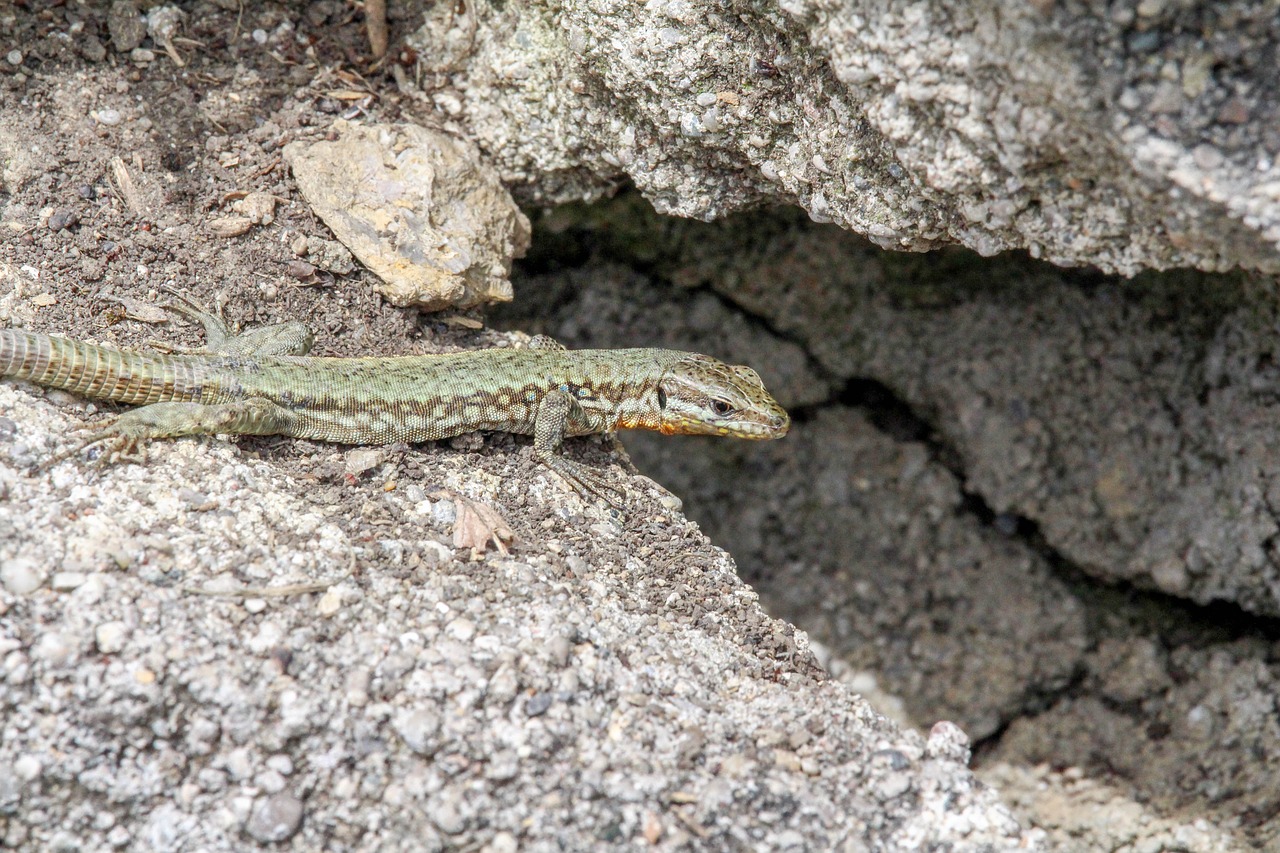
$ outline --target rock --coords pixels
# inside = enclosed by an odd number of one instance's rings
[[[19,557],[6,560],[0,567],[0,582],[8,592],[16,596],[22,596],[30,594],[40,588],[45,583],[46,575],[32,559]]]
[[[884,9],[873,4],[799,2],[763,7],[746,2],[654,4],[568,0],[553,6],[520,5],[504,15],[478,16],[464,41],[453,16],[431,12],[409,40],[427,74],[445,70],[458,85],[432,88],[435,105],[470,132],[521,198],[535,204],[599,198],[628,180],[662,213],[707,220],[768,202],[800,206],[817,222],[833,222],[890,249],[925,250],[956,242],[987,256],[1017,247],[1062,265],[1087,266],[1130,275],[1145,269],[1189,266],[1221,272],[1240,265],[1265,272],[1280,272],[1280,207],[1261,188],[1280,177],[1273,118],[1280,103],[1270,51],[1278,34],[1266,24],[1239,36],[1230,60],[1210,61],[1213,75],[1192,73],[1178,86],[1180,61],[1190,49],[1177,32],[1237,32],[1247,13],[1234,2],[1205,8],[1173,3],[1138,27],[1101,6],[1076,14],[1062,6],[1006,0],[982,6],[929,2]],[[1190,150],[1205,138],[1206,108],[1217,104],[1216,122],[1237,129],[1217,167],[1198,167]],[[1132,91],[1151,112],[1098,97],[1099,80],[1112,92]],[[1185,96],[1196,102],[1175,113]]]
[[[287,840],[296,834],[301,825],[304,814],[303,803],[293,794],[286,792],[280,792],[259,800],[245,828],[250,836],[261,843],[277,843]]]
[[[122,621],[112,621],[99,624],[95,630],[95,642],[100,653],[107,654],[116,654],[123,648],[128,635],[128,628]]]
[[[106,47],[99,38],[91,34],[84,35],[79,43],[79,48],[82,56],[90,62],[95,63],[101,62],[106,58],[107,52]]]
[[[244,198],[233,202],[232,209],[248,218],[253,225],[268,225],[274,222],[275,214],[276,198],[272,194],[263,192],[254,192],[249,194]]]
[[[240,236],[248,232],[253,226],[253,221],[247,216],[226,216],[213,218],[207,221],[206,226],[210,233],[217,237],[226,238]]]
[[[289,143],[283,150],[304,197],[341,241],[383,281],[378,290],[393,304],[435,310],[511,300],[512,292],[508,278],[512,258],[523,254],[529,243],[529,223],[491,169],[482,162],[476,148],[447,134],[411,125],[365,127],[339,122],[335,126],[337,141]],[[351,172],[361,173],[363,180],[352,186]]]
[[[438,714],[432,710],[423,708],[411,712],[400,717],[395,726],[396,731],[404,741],[406,745],[416,753],[424,755],[431,755],[437,745],[435,738],[440,729],[441,721]]]

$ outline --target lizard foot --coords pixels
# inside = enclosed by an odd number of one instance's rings
[[[36,466],[35,472],[43,472],[68,459],[98,446],[102,448],[98,456],[90,461],[91,465],[98,468],[121,462],[145,463],[146,459],[146,441],[151,437],[146,430],[135,424],[121,423],[122,416],[113,416],[104,421],[72,427],[70,432],[90,433],[70,447],[56,454],[46,461]]]
[[[603,500],[615,509],[622,510],[627,497],[626,490],[612,482],[604,475],[590,468],[556,455],[542,461],[562,478],[584,499],[596,499]]]

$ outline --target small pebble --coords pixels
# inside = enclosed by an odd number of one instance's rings
[[[493,755],[486,766],[484,772],[486,778],[494,781],[501,782],[509,781],[517,776],[519,771],[519,758],[514,750],[501,750]]]
[[[16,558],[8,561],[0,569],[0,582],[12,595],[26,595],[40,588],[45,580],[45,575],[32,560],[24,558]]]
[[[1153,30],[1147,30],[1134,33],[1128,38],[1128,46],[1130,51],[1136,53],[1148,53],[1153,51],[1160,45],[1160,32]]]
[[[526,714],[530,717],[534,717],[542,715],[550,708],[554,701],[554,695],[549,692],[541,692],[535,694],[529,698],[526,704]]]
[[[119,53],[127,53],[138,47],[146,36],[146,25],[137,5],[133,0],[117,0],[110,7],[107,17],[108,30],[114,47]]]
[[[954,723],[943,720],[934,724],[929,733],[926,749],[926,756],[938,760],[947,760],[967,765],[971,755],[969,738],[961,728]]]
[[[1193,149],[1192,154],[1194,161],[1199,168],[1206,170],[1211,170],[1220,167],[1224,161],[1224,157],[1218,149],[1211,145],[1207,144],[1200,144]]]
[[[255,776],[255,784],[262,790],[270,794],[275,794],[283,791],[286,785],[286,781],[282,775],[273,770],[267,770]]]
[[[518,849],[518,842],[516,837],[510,832],[503,831],[495,834],[488,845],[488,850],[492,853],[517,853]]]
[[[329,588],[317,603],[317,612],[323,616],[332,616],[340,610],[342,605],[342,596],[336,591]]]
[[[53,575],[51,582],[51,588],[58,591],[67,591],[75,589],[83,585],[87,579],[87,574],[80,572],[58,572]]]
[[[225,768],[234,781],[243,781],[249,778],[253,772],[253,766],[252,759],[248,750],[244,748],[239,748],[231,751],[226,757]]]
[[[466,821],[461,812],[462,794],[454,789],[447,789],[441,793],[430,811],[431,818],[437,827],[443,832],[449,835],[455,835],[461,833],[466,827]]]
[[[355,449],[346,454],[344,469],[346,473],[354,477],[361,475],[379,464],[383,458],[383,453],[376,449]]]
[[[31,782],[39,778],[42,773],[43,768],[39,759],[31,755],[23,755],[16,760],[13,765],[13,769],[16,776],[26,782]]]
[[[80,44],[80,50],[85,59],[91,62],[100,62],[105,59],[107,54],[105,45],[96,37],[92,35],[87,35]]]
[[[111,622],[104,622],[93,630],[93,642],[97,642],[97,650],[103,654],[114,654],[124,647],[124,640],[128,637],[129,631],[128,626],[124,622],[115,621]]]
[[[265,45],[268,40],[268,35],[266,31],[262,29],[255,29],[252,33],[252,38],[254,42],[260,45]]]
[[[316,267],[313,265],[304,261],[294,259],[289,262],[286,268],[287,273],[293,278],[304,281],[312,278],[316,272]]]
[[[441,718],[434,710],[422,708],[398,718],[394,725],[395,731],[412,751],[421,755],[432,755],[438,747],[436,736],[440,730]]]
[[[32,650],[32,656],[54,666],[60,666],[71,662],[75,659],[77,650],[76,643],[71,637],[59,632],[50,632],[41,635]]]
[[[469,620],[462,618],[458,618],[450,622],[445,628],[446,634],[457,640],[464,643],[469,641],[475,636],[476,630],[474,624]]]
[[[57,210],[49,218],[47,224],[50,231],[57,232],[72,227],[78,223],[78,216],[73,210]]]
[[[300,828],[304,812],[302,802],[289,792],[280,792],[258,802],[245,828],[249,835],[259,842],[268,843],[278,843],[291,838]]]
[[[290,757],[284,754],[275,754],[266,759],[266,765],[271,769],[285,776],[291,775],[294,769],[294,765]]]

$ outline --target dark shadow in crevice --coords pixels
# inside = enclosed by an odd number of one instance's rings
[[[1168,649],[1180,646],[1201,648],[1248,639],[1269,643],[1280,641],[1280,617],[1261,616],[1247,611],[1232,602],[1216,601],[1201,604],[1123,581],[1108,581],[1089,574],[1054,547],[1033,518],[995,511],[980,493],[965,489],[966,475],[961,455],[945,441],[931,423],[885,384],[866,378],[851,379],[831,399],[793,411],[793,420],[804,423],[832,404],[858,408],[874,426],[897,441],[922,443],[933,461],[950,471],[961,485],[962,500],[958,511],[1004,538],[1017,540],[1047,563],[1054,574],[1085,607],[1090,652],[1107,637],[1150,635]],[[1088,673],[1082,662],[1066,684],[1055,690],[1043,690],[1026,696],[1024,717],[1037,715],[1065,699],[1096,695],[1088,683]],[[976,765],[997,746],[1012,721],[973,745]]]

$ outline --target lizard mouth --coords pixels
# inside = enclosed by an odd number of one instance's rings
[[[767,421],[745,421],[723,427],[719,430],[720,434],[740,438],[756,440],[773,440],[782,438],[789,432],[790,418],[784,413],[779,415],[770,416]]]

